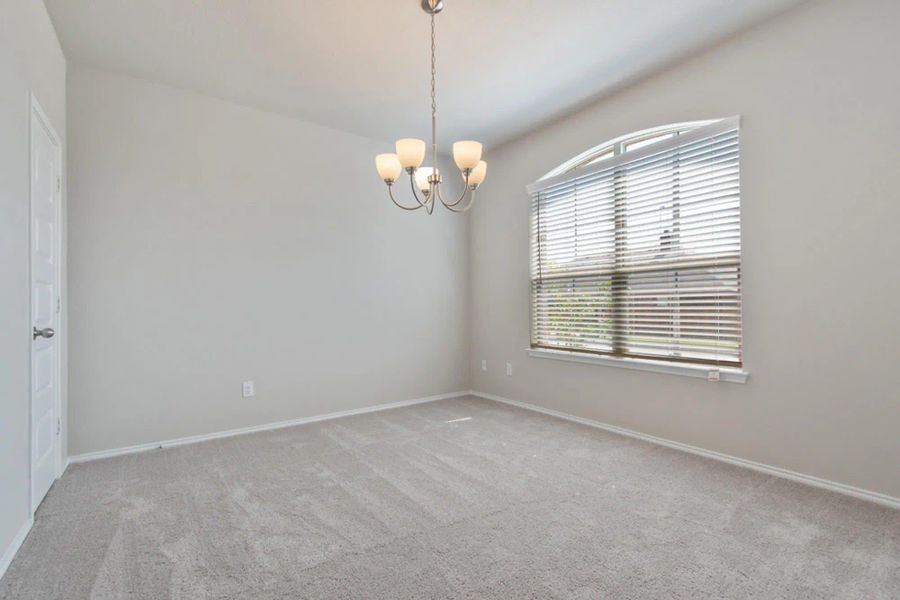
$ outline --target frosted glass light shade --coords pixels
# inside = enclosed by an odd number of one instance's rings
[[[430,185],[428,179],[435,170],[431,167],[422,167],[417,170],[415,174],[415,179],[418,189],[424,192],[429,191]]]
[[[482,144],[476,141],[466,140],[455,142],[452,147],[453,156],[457,166],[460,170],[476,168],[481,158],[482,152]]]
[[[380,177],[384,180],[391,181],[395,181],[402,171],[402,167],[397,155],[392,153],[380,154],[376,156],[376,168]]]
[[[486,176],[487,167],[487,163],[484,161],[479,161],[476,167],[472,171],[469,176],[468,183],[471,186],[475,185],[476,186],[481,184],[484,180]]]
[[[410,138],[396,140],[396,152],[400,163],[403,168],[417,168],[423,163],[426,149],[425,141],[420,139]]]

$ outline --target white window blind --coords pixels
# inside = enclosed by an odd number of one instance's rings
[[[532,200],[532,347],[619,356],[737,367],[742,366],[740,200],[739,171],[739,119],[731,118],[670,135],[652,144],[618,145],[620,153],[539,181],[528,187]]]

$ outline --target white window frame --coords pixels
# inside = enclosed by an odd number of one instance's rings
[[[600,144],[560,165],[526,188],[529,195],[571,177],[571,172],[576,170],[581,173],[603,170],[616,163],[633,160],[643,154],[659,152],[661,147],[683,143],[683,139],[676,142],[670,138],[630,151],[624,149],[629,145],[663,135],[672,134],[676,137],[689,136],[693,130],[717,123],[725,128],[740,126],[740,116],[726,118],[677,123],[631,133]],[[684,362],[673,362],[662,359],[650,359],[613,356],[555,349],[529,347],[525,350],[532,357],[566,361],[654,372],[735,383],[746,383],[749,376],[744,364],[740,367],[714,366]],[[611,153],[609,157],[600,160],[596,158]]]
[[[625,146],[654,137],[672,133],[679,135],[690,131],[719,121],[719,119],[713,119],[678,123],[650,128],[618,137],[598,145],[571,159],[546,174],[529,187],[529,191],[546,180],[594,164],[596,157],[602,156],[612,151],[614,157],[623,154]]]

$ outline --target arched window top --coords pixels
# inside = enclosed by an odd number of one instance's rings
[[[543,176],[539,181],[570,172],[631,151],[646,147],[718,121],[719,119],[684,122],[650,128],[624,135],[605,142],[586,151],[560,165]]]

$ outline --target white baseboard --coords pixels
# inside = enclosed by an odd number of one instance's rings
[[[216,439],[301,425],[349,416],[369,413],[403,407],[467,395],[467,391],[459,391],[403,401],[389,403],[289,420],[186,437],[86,453],[68,457],[66,465],[84,462],[150,450],[196,443]]]
[[[24,523],[10,544],[4,552],[0,561],[0,580],[4,576],[13,559],[29,533],[33,525],[34,521],[32,516]]]
[[[572,415],[567,413],[474,390],[467,392],[472,395],[544,414],[645,441],[739,466],[763,473],[869,501],[900,510],[900,498],[872,491],[761,463],[642,433],[632,430]]]

